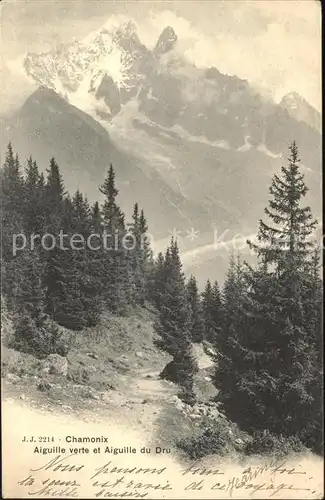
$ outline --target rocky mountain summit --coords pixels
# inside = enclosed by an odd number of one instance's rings
[[[159,37],[156,45],[154,49],[154,54],[159,56],[166,53],[172,49],[173,49],[178,39],[177,35],[172,27],[168,26],[162,32]]]
[[[321,117],[319,112],[314,108],[301,96],[295,92],[290,92],[283,97],[279,105],[288,112],[290,116],[301,122],[305,122],[320,133],[321,133]]]
[[[141,83],[150,69],[150,64],[153,54],[140,42],[134,22],[128,21],[117,26],[104,28],[81,41],[73,41],[67,44],[61,44],[50,52],[38,54],[27,54],[23,64],[28,75],[41,85],[52,89],[71,103],[75,101],[87,103],[91,99],[94,105],[103,98],[107,117],[111,117],[118,113],[122,104],[135,96]],[[161,43],[165,43],[163,38]]]
[[[289,144],[295,140],[299,147],[302,167],[310,192],[307,197],[317,218],[321,212],[320,168],[321,158],[321,137],[319,131],[320,114],[295,92],[288,94],[279,104],[263,95],[248,81],[235,75],[222,74],[217,67],[200,68],[188,60],[180,35],[169,25],[158,36],[151,48],[146,47],[139,36],[135,23],[127,19],[117,23],[109,22],[98,31],[90,34],[82,40],[59,45],[47,53],[27,54],[24,60],[25,71],[40,87],[10,119],[2,121],[1,126],[4,142],[12,140],[22,159],[32,153],[45,169],[49,158],[55,154],[70,190],[81,189],[92,199],[97,199],[98,188],[111,161],[115,165],[124,210],[128,213],[135,198],[150,216],[151,230],[156,238],[168,238],[175,229],[184,249],[213,244],[215,226],[219,235],[227,229],[227,239],[237,232],[248,234],[255,230],[257,219],[264,209],[271,177],[286,161]],[[191,241],[188,235],[193,228],[199,232],[199,237]],[[211,275],[209,260],[206,275]],[[199,260],[201,273],[203,256]]]
[[[181,51],[175,31],[170,25],[161,32],[153,49],[149,50],[140,40],[135,23],[127,19],[119,25],[108,25],[81,41],[73,41],[65,45],[61,44],[50,52],[37,54],[28,54],[23,64],[28,75],[41,85],[52,89],[68,101],[94,117],[110,122],[128,102],[136,100],[139,112],[139,119],[170,128],[178,126],[194,137],[203,137],[225,149],[240,149],[263,148],[275,155],[283,153],[293,136],[303,150],[305,141],[310,149],[317,149],[318,134],[320,123],[319,113],[296,93],[287,94],[279,105],[259,94],[247,81],[232,75],[224,75],[215,67],[201,69],[192,64]]]

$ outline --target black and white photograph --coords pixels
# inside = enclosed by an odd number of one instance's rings
[[[48,498],[192,499],[324,499],[323,330],[322,113],[322,12],[319,0],[1,0],[0,5],[1,29],[0,89],[1,159],[1,328],[2,497],[6,499]]]

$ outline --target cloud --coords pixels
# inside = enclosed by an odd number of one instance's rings
[[[230,1],[225,5],[234,7],[232,13],[224,8],[220,14],[222,20],[228,19],[227,29],[219,29],[221,20],[215,17],[217,10],[211,13],[212,21],[207,18],[196,25],[190,14],[185,18],[171,10],[151,11],[143,23],[139,23],[141,38],[146,45],[153,47],[159,34],[166,25],[173,26],[178,36],[180,48],[193,63],[200,67],[215,66],[222,72],[242,77],[272,93],[273,97],[278,101],[287,93],[293,90],[297,91],[319,110],[321,110],[321,50],[320,23],[320,13],[316,2],[309,1],[291,2],[282,1],[272,2],[244,2],[236,0],[235,4]],[[240,23],[250,28],[250,36],[243,29],[237,30]],[[251,29],[254,22],[257,29]]]
[[[20,2],[16,10],[7,8],[2,11],[7,13],[3,19],[3,57],[6,62],[24,52],[45,50],[56,44],[55,37],[65,42],[74,37],[82,38],[105,23],[111,15],[126,14],[135,19],[139,27],[140,38],[149,48],[154,46],[161,31],[168,25],[173,26],[179,38],[179,50],[183,51],[189,59],[199,66],[215,66],[221,71],[228,74],[234,74],[268,90],[278,101],[285,93],[295,90],[308,100],[312,105],[321,111],[321,16],[320,3],[315,0],[246,0],[226,0],[194,2],[184,0],[169,2],[167,10],[165,2],[92,2],[92,10],[89,2],[64,2],[58,1],[46,6],[40,2]]]
[[[139,23],[140,35],[142,41],[147,47],[152,48],[155,46],[159,35],[166,26],[172,26],[176,32],[179,39],[181,40],[196,39],[199,34],[195,29],[191,22],[170,10],[165,10],[161,12],[154,10],[148,12],[148,16],[144,21]]]

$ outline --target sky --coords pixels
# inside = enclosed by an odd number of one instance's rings
[[[141,40],[146,46],[153,46],[164,26],[171,25],[175,29],[182,47],[188,58],[198,66],[215,66],[222,72],[244,78],[263,89],[278,101],[288,92],[296,91],[321,112],[321,3],[316,0],[253,0],[163,1],[63,0],[2,0],[1,5],[1,102],[3,110],[17,105],[25,94],[31,91],[30,84],[25,81],[20,61],[26,52],[44,52],[61,42],[65,43],[73,38],[82,39],[105,24],[111,16],[125,15],[135,20]]]

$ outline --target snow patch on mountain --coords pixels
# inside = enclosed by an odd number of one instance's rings
[[[274,159],[277,159],[282,158],[282,154],[276,154],[272,152],[268,149],[264,143],[262,143],[256,147],[256,150]]]
[[[237,77],[223,74],[216,67],[202,68],[190,63],[174,30],[170,25],[162,31],[151,51],[139,40],[137,24],[125,16],[112,16],[101,29],[90,34],[82,40],[59,45],[50,52],[39,54],[28,54],[24,62],[26,73],[43,86],[54,90],[70,103],[87,113],[103,126],[118,146],[147,163],[165,176],[165,181],[174,188],[176,183],[183,197],[197,196],[197,192],[188,190],[188,166],[199,151],[204,151],[207,156],[207,164],[214,165],[226,161],[233,154],[244,162],[251,156],[261,161],[259,153],[265,155],[264,162],[279,159],[286,146],[283,129],[290,130],[295,136],[300,134],[298,121],[303,117],[316,119],[307,104],[294,93],[284,98],[281,106],[259,94],[247,81]],[[311,135],[310,141],[315,150],[315,138]],[[185,159],[187,151],[194,151],[193,155]],[[228,208],[224,206],[224,212],[229,213]]]
[[[101,28],[91,32],[85,37],[82,39],[82,43],[86,45],[91,44],[96,36],[101,32],[115,33],[117,30],[127,26],[131,21],[137,31],[138,27],[136,21],[125,15],[121,14],[116,15],[112,14],[107,20],[101,27]]]
[[[118,141],[122,139],[132,142],[136,148],[137,141],[141,141],[142,147],[139,148],[144,152],[147,148],[143,145],[149,141],[152,149],[152,144],[158,145],[158,141],[149,136],[144,130],[140,130],[132,124],[135,118],[138,124],[145,124],[155,129],[160,134],[170,137],[170,132],[178,135],[180,139],[196,143],[199,143],[229,151],[232,149],[226,140],[210,141],[204,136],[197,136],[191,134],[178,124],[171,127],[165,127],[152,121],[139,110],[140,104],[136,98],[127,103],[119,114],[115,116],[109,124],[102,121],[103,126],[109,131],[111,137]],[[237,149],[238,152],[245,152],[254,148],[259,152],[264,154],[269,157],[276,159],[281,158],[281,154],[273,154],[263,143],[256,147],[256,149],[249,141],[249,136],[245,136],[245,144]],[[155,154],[155,160],[166,168],[167,164],[171,170],[175,168],[167,157],[163,154]],[[126,146],[126,142],[121,142],[121,145]]]
[[[142,56],[141,50],[146,51],[136,35],[136,26],[126,18],[120,16],[110,19],[99,32],[93,32],[81,41],[74,40],[67,44],[61,44],[47,53],[33,54],[27,54],[24,62],[25,72],[41,85],[52,89],[70,102],[81,104],[81,109],[95,106],[89,103],[89,94],[94,95],[102,80],[106,75],[110,76],[119,90],[129,91],[137,77],[131,66]]]
[[[216,141],[210,141],[204,136],[199,136],[193,135],[186,131],[182,126],[178,125],[175,125],[170,128],[164,127],[160,127],[165,130],[170,130],[176,133],[183,139],[185,139],[192,142],[196,142],[208,145],[214,147],[223,149],[227,150],[231,150],[230,149],[229,143],[225,140],[224,139]]]
[[[101,69],[102,75],[107,74],[112,77],[114,81],[119,88],[129,88],[127,81],[127,74],[131,64],[130,58],[126,57],[121,50],[116,47],[112,46],[109,53],[104,55],[98,59],[98,65]]]
[[[245,136],[245,141],[244,145],[240,146],[241,147],[237,148],[237,151],[241,152],[245,152],[250,150],[252,148],[252,144],[249,141],[249,136]]]

